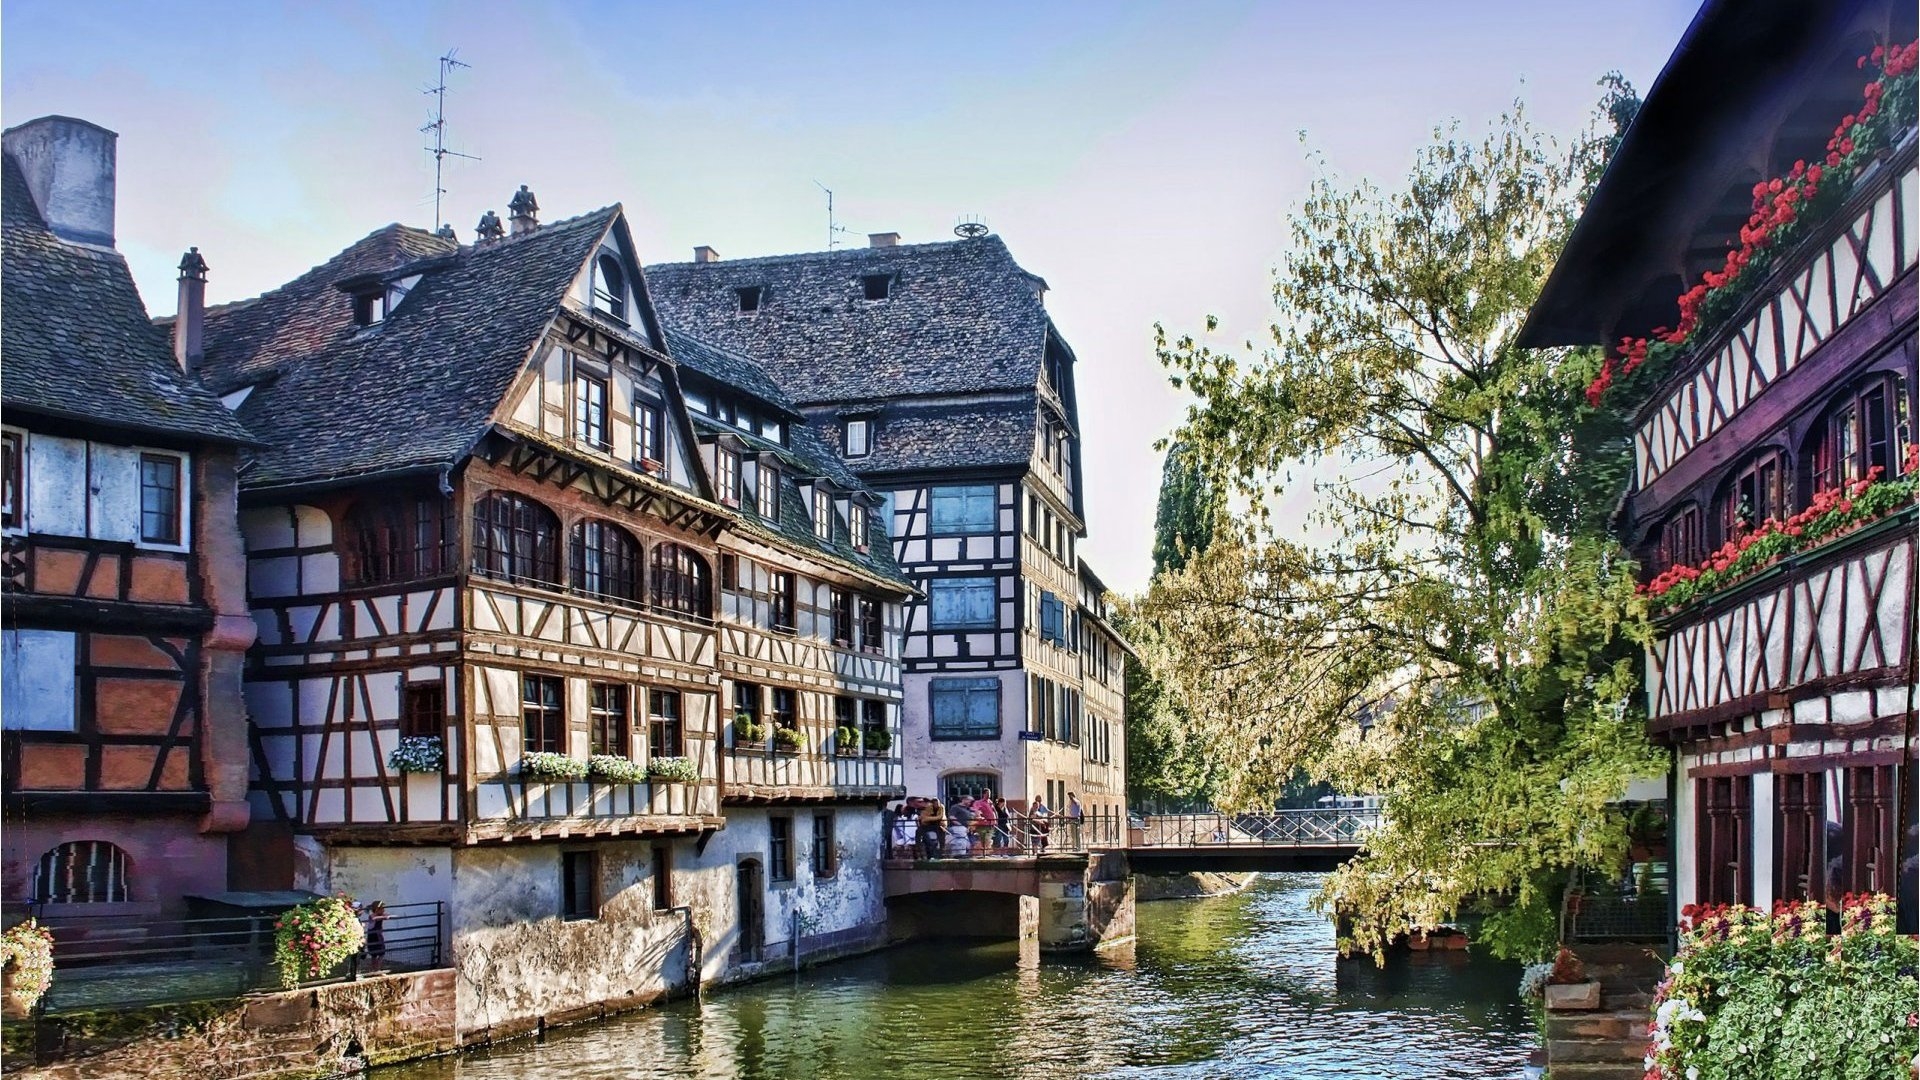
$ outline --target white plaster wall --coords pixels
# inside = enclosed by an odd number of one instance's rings
[[[1697,835],[1695,787],[1687,772],[1699,762],[1698,755],[1681,755],[1675,764],[1679,781],[1675,784],[1672,837],[1674,849],[1674,887],[1677,907],[1698,902],[1696,834]]]
[[[1017,734],[1026,724],[1026,673],[1019,670],[936,673],[910,673],[903,676],[902,754],[908,795],[937,795],[940,775],[957,771],[979,771],[999,773],[1003,797],[1014,801],[1026,800],[1030,787],[1025,746]],[[934,741],[930,737],[931,722],[928,685],[931,678],[944,677],[995,677],[1001,681],[1001,731],[999,740]]]

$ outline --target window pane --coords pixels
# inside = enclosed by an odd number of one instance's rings
[[[171,456],[143,454],[141,458],[141,535],[144,542],[178,544],[181,538],[180,459]]]

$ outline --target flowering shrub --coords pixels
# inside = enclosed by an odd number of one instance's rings
[[[29,1010],[35,1006],[50,987],[53,973],[53,934],[30,918],[0,932],[0,966],[13,976],[8,992],[18,1005]]]
[[[387,766],[400,773],[440,773],[443,768],[445,756],[442,740],[437,736],[403,736],[389,757]]]
[[[1771,915],[1746,906],[1684,907],[1682,944],[1657,992],[1644,1080],[1728,1080],[1753,1077],[1830,1077],[1839,1080],[1904,1077],[1920,1043],[1913,1006],[1920,995],[1914,939],[1894,932],[1894,903],[1887,895],[1848,896],[1844,899],[1839,936],[1827,934],[1827,913],[1818,903],[1776,904]]]
[[[589,764],[563,754],[548,752],[533,752],[522,756],[520,769],[523,776],[548,780],[573,781],[586,779],[589,769]]]
[[[1752,213],[1720,270],[1705,272],[1700,281],[1678,298],[1679,316],[1676,327],[1657,327],[1649,338],[1624,337],[1585,392],[1590,404],[1597,409],[1615,380],[1645,369],[1654,377],[1694,344],[1695,338],[1715,329],[1742,304],[1755,285],[1771,271],[1774,259],[1790,248],[1845,200],[1853,182],[1881,150],[1895,145],[1911,121],[1916,101],[1915,67],[1920,61],[1920,48],[1913,43],[1897,47],[1876,46],[1857,66],[1873,65],[1879,72],[1863,89],[1863,104],[1836,127],[1822,162],[1796,161],[1788,175],[1757,183],[1753,189]]]
[[[291,988],[305,981],[325,976],[361,950],[365,942],[365,933],[351,898],[343,895],[319,898],[289,910],[275,923],[274,962],[284,986]]]
[[[1548,982],[1554,966],[1552,962],[1540,962],[1528,965],[1523,969],[1517,993],[1523,1001],[1543,999]]]
[[[587,772],[592,778],[611,783],[631,784],[640,782],[646,778],[647,770],[640,764],[622,756],[600,754],[591,756],[587,763]]]
[[[657,757],[650,760],[647,767],[647,775],[657,780],[692,783],[698,780],[698,772],[693,762],[688,757]]]
[[[1880,480],[1880,466],[1871,467],[1864,479],[1816,493],[1808,507],[1783,522],[1772,518],[1724,545],[1697,566],[1677,565],[1665,570],[1639,589],[1659,612],[1673,611],[1699,597],[1711,594],[1767,566],[1777,558],[1814,547],[1837,532],[1872,521],[1913,503],[1920,492],[1920,473],[1914,465],[1920,443],[1909,446],[1904,476],[1894,480]]]

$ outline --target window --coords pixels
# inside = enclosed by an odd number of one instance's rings
[[[474,572],[511,580],[558,585],[558,522],[553,513],[534,500],[513,493],[495,492],[476,501],[474,512]]]
[[[1751,897],[1751,820],[1750,815],[1751,777],[1705,777],[1695,781],[1699,804],[1697,816],[1697,882],[1698,900],[1703,903],[1746,903]]]
[[[935,678],[929,682],[931,721],[931,737],[936,740],[961,740],[998,739],[1000,734],[999,707],[1000,681],[995,678]]]
[[[789,572],[775,572],[770,575],[770,624],[773,629],[791,631],[795,629],[795,575]]]
[[[447,573],[452,569],[455,540],[450,498],[434,496],[413,498],[362,499],[349,510],[345,519],[346,540],[343,571],[348,585],[371,585],[411,581]]]
[[[861,635],[860,644],[865,651],[884,654],[885,650],[881,606],[879,602],[870,597],[859,597],[859,608]]]
[[[761,699],[760,688],[754,684],[737,681],[734,685],[734,713],[736,722],[743,721],[748,724],[759,725],[761,712]],[[742,745],[736,737],[736,745]]]
[[[1040,635],[1042,639],[1063,647],[1067,644],[1067,636],[1065,628],[1065,608],[1061,598],[1052,592],[1043,590],[1040,594],[1039,612],[1040,616]]]
[[[869,517],[868,508],[856,499],[849,504],[849,538],[852,545],[857,549],[864,551],[869,547]]]
[[[974,485],[958,487],[938,487],[931,490],[931,529],[934,534],[973,534],[994,532],[997,524],[996,489],[994,485]]]
[[[1688,506],[1672,514],[1661,527],[1655,561],[1655,573],[1677,565],[1693,565],[1704,559],[1706,554],[1705,538],[1699,508]]]
[[[747,314],[758,312],[763,296],[763,286],[748,286],[735,289],[738,298],[739,312]]]
[[[725,446],[716,444],[715,449],[716,468],[715,473],[716,492],[720,501],[731,506],[737,506],[739,502],[741,483],[741,458],[736,452]]]
[[[822,486],[815,486],[813,494],[813,519],[815,535],[821,540],[831,542],[833,535],[833,519],[834,515],[832,494]]]
[[[629,731],[628,688],[621,685],[590,681],[588,688],[590,754],[629,757]]]
[[[0,527],[17,528],[22,525],[24,517],[24,450],[22,433],[9,431],[0,434]]]
[[[1825,893],[1824,818],[1823,775],[1819,773],[1776,774],[1775,824],[1774,897],[1786,901],[1823,900]]]
[[[949,578],[932,580],[929,584],[930,624],[934,630],[976,629],[993,629],[996,624],[995,610],[997,595],[997,583],[995,578]]]
[[[42,855],[36,869],[33,892],[34,901],[45,903],[126,903],[130,897],[128,866],[124,852],[108,841],[89,840],[63,843]]]
[[[657,911],[666,911],[675,907],[672,883],[672,858],[671,848],[664,844],[657,844],[652,847],[650,873],[653,889],[653,908]]]
[[[696,554],[676,543],[655,544],[651,558],[651,602],[656,609],[701,618],[707,618],[712,609],[707,564]]]
[[[571,530],[571,587],[579,593],[636,604],[641,598],[639,579],[641,552],[639,543],[622,528],[605,521],[587,520],[575,524]]]
[[[652,690],[649,694],[649,753],[652,758],[683,756],[685,752],[680,693],[676,691]]]
[[[779,501],[780,475],[778,469],[763,461],[758,467],[756,494],[757,511],[760,517],[769,521],[777,521],[779,516]]]
[[[818,878],[826,878],[834,876],[837,870],[837,861],[834,836],[834,818],[831,812],[813,815],[813,827],[811,859],[814,876]]]
[[[1893,443],[1895,394],[1890,381],[1883,376],[1850,391],[1831,407],[1812,434],[1808,495],[1865,478],[1870,469],[1878,465],[1882,479],[1891,476],[1898,466]]]
[[[141,480],[141,538],[143,542],[173,545],[181,544],[182,534],[182,490],[181,459],[174,455],[143,453],[140,458]]]
[[[578,441],[596,449],[604,450],[609,447],[607,416],[607,388],[605,380],[590,374],[576,374],[574,381],[574,419],[575,436]]]
[[[976,800],[981,794],[988,794],[998,790],[999,777],[995,774],[982,772],[961,772],[945,775],[940,781],[942,801],[949,803],[960,796]]]
[[[523,726],[524,750],[529,753],[540,752],[563,753],[567,752],[564,705],[564,681],[557,677],[525,675],[523,679]]]
[[[562,851],[561,856],[562,918],[568,920],[589,920],[597,918],[599,906],[598,891],[598,853],[594,851]]]
[[[7,730],[76,731],[75,686],[75,635],[71,632],[27,629],[7,629],[0,632],[0,663],[0,722]]]
[[[640,401],[635,404],[635,416],[637,443],[636,451],[643,463],[649,461],[664,464],[664,414],[660,405],[652,402]]]
[[[402,735],[410,737],[440,737],[444,733],[446,709],[445,687],[440,681],[404,684],[402,695]]]
[[[617,319],[625,321],[627,308],[626,291],[624,275],[617,257],[610,253],[601,255],[595,264],[598,272],[594,285],[594,306]]]
[[[843,728],[858,730],[857,706],[854,698],[836,696],[833,700],[834,726],[836,730]],[[847,749],[836,741],[836,749]]]
[[[1768,520],[1784,518],[1785,492],[1783,457],[1776,449],[1762,453],[1735,471],[1721,497],[1720,516],[1721,542],[1737,538]]]
[[[798,723],[797,708],[797,694],[793,689],[776,687],[771,692],[770,717],[774,726],[780,728],[796,728]]]
[[[861,728],[863,735],[863,745],[870,749],[874,747],[874,733],[888,733],[887,710],[886,703],[880,700],[867,699],[860,701],[861,715]]]
[[[853,594],[842,589],[835,589],[832,596],[832,638],[836,644],[850,647],[854,644],[855,626],[854,616],[855,608],[855,599]]]
[[[768,820],[769,830],[769,879],[773,882],[789,882],[793,880],[792,833],[792,818],[787,816],[770,816]]]
[[[845,426],[844,447],[847,457],[865,457],[871,452],[872,420],[864,418],[848,420]]]
[[[864,299],[868,301],[883,301],[889,298],[890,291],[891,275],[887,274],[870,274],[862,277]]]

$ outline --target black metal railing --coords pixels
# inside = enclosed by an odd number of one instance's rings
[[[254,991],[283,987],[273,956],[278,912],[191,919],[126,918],[109,915],[45,915],[39,920],[53,934],[53,979],[39,1009],[49,1013],[231,997]],[[419,970],[441,966],[446,929],[443,902],[386,905],[383,916],[361,909],[360,918],[369,935],[366,946],[337,970],[298,983],[302,986],[347,980],[387,971]]]
[[[1665,860],[1653,860],[1630,864],[1619,876],[1611,878],[1588,872],[1576,873],[1571,879],[1562,904],[1562,940],[1571,943],[1638,942],[1658,943],[1668,940],[1673,918],[1670,908],[1671,889]]]
[[[898,858],[1030,857],[1047,854],[1077,854],[1096,848],[1117,848],[1126,846],[1128,835],[1127,819],[1119,814],[1099,813],[1071,816],[1061,813],[1034,815],[1012,809],[989,822],[975,819],[962,824],[943,819],[925,822],[915,816],[896,814],[888,819],[890,854]]]

